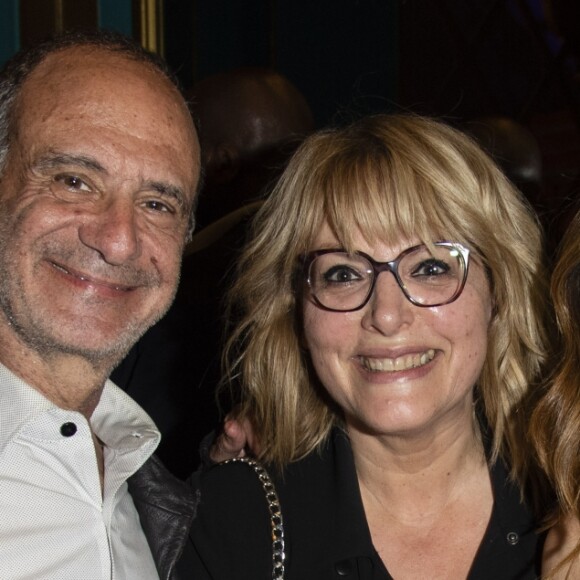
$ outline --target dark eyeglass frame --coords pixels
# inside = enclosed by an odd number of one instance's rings
[[[366,297],[362,303],[355,308],[347,309],[335,309],[322,304],[312,290],[310,275],[310,266],[315,259],[322,255],[332,253],[349,253],[341,248],[330,248],[315,250],[307,253],[302,256],[303,275],[310,290],[310,295],[317,306],[324,310],[334,312],[352,312],[362,309],[369,301],[374,291],[379,274],[385,271],[390,271],[407,300],[416,306],[424,308],[437,307],[452,303],[460,296],[465,286],[468,274],[470,250],[458,242],[440,241],[432,245],[453,248],[459,251],[459,255],[463,263],[463,276],[458,285],[457,289],[449,299],[439,303],[431,304],[420,303],[412,297],[399,275],[398,268],[400,261],[409,254],[427,246],[426,244],[419,244],[406,249],[393,260],[385,262],[378,262],[362,251],[355,251],[352,255],[362,256],[371,264],[373,271],[373,278]]]

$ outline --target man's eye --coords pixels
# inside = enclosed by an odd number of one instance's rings
[[[90,187],[80,178],[74,175],[57,175],[54,179],[55,182],[64,186],[69,190],[76,191],[91,191]]]
[[[172,207],[167,204],[157,200],[150,200],[145,203],[145,208],[158,212],[165,212],[173,214],[176,212]]]

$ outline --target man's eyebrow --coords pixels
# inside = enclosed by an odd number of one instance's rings
[[[42,156],[34,163],[34,166],[39,169],[52,169],[67,165],[74,165],[103,173],[106,173],[105,168],[97,161],[93,158],[81,155],[76,155],[57,152],[51,152]]]
[[[68,165],[73,166],[78,166],[103,173],[107,173],[106,169],[95,159],[87,156],[70,154],[59,152],[51,152],[40,157],[33,166],[38,169],[54,169],[59,167]],[[179,207],[183,209],[189,207],[188,199],[185,193],[180,187],[161,181],[149,181],[145,183],[145,187],[155,191],[161,195],[175,200]]]
[[[146,187],[151,189],[163,196],[174,199],[182,209],[188,207],[187,197],[182,189],[176,186],[164,182],[154,181],[150,181],[146,183]]]

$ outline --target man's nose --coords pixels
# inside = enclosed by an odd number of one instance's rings
[[[132,200],[113,199],[108,201],[85,220],[79,229],[79,236],[83,244],[99,252],[105,261],[112,265],[120,265],[137,257],[141,251],[138,228],[136,217],[136,210]]]

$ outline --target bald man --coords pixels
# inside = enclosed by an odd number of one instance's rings
[[[57,580],[136,578],[142,580],[175,578],[174,572],[198,499],[152,456],[161,436],[145,411],[106,377],[140,335],[166,312],[176,292],[183,249],[192,227],[191,214],[200,173],[199,144],[187,105],[162,62],[127,39],[105,33],[92,35],[66,35],[18,54],[0,74],[0,513],[0,574],[1,578]]]

